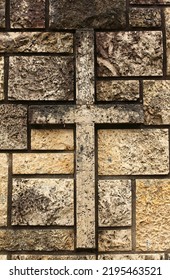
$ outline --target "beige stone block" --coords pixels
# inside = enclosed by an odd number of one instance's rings
[[[73,174],[74,170],[74,154],[72,153],[15,153],[17,154],[13,154],[13,173],[16,174]]]
[[[66,179],[13,179],[12,198],[12,225],[62,225],[69,226],[74,225],[74,183],[73,179]]]
[[[98,187],[99,202],[98,208],[99,222],[99,226],[129,226],[131,225],[131,221],[132,215],[131,211],[132,204],[131,206],[132,201],[131,194],[131,181],[129,180],[99,180]]]
[[[2,57],[0,57],[0,100],[3,100],[4,98],[4,58]]]
[[[107,230],[99,231],[98,241],[99,251],[128,251],[132,249],[131,240],[131,230],[129,229],[123,229],[119,230]]]
[[[0,255],[0,260],[7,260],[7,255]]]
[[[135,27],[156,27],[160,27],[162,22],[161,21],[161,11],[160,9],[152,8],[131,8],[129,14],[129,20],[130,26]]]
[[[73,251],[74,249],[74,231],[71,229],[56,229],[52,230],[44,229],[35,230],[31,229],[32,230],[26,230],[20,229],[18,230],[0,230],[0,250],[13,251],[25,251],[23,250],[30,251],[44,251],[42,250],[49,251],[57,251],[64,250]]]
[[[104,254],[106,255],[102,254],[98,256],[98,259],[101,260],[164,260],[164,254]]]
[[[166,51],[167,67],[167,75],[170,75],[170,8],[166,8],[164,11],[165,15],[165,20],[166,36]]]
[[[98,169],[99,175],[136,175],[163,174],[169,174],[169,164],[168,131],[167,129],[119,129],[117,130],[111,129],[103,130],[98,130],[98,161],[99,167]]]
[[[96,256],[94,255],[12,255],[12,260],[95,260],[96,258]]]
[[[74,133],[73,129],[32,129],[31,132],[31,149],[36,150],[74,150]]]
[[[6,154],[2,154],[1,152],[0,157],[0,226],[6,226],[7,224],[7,208],[8,190],[8,155]]]
[[[5,5],[6,1],[4,0],[0,0],[0,28],[4,28],[5,26]]]
[[[160,251],[169,250],[170,234],[170,221],[169,217],[170,209],[170,180],[166,179],[143,179],[137,180],[136,199],[136,250],[141,251]]]

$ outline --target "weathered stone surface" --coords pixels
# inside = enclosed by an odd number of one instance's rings
[[[38,230],[26,230],[21,229],[17,230],[0,230],[0,250],[13,251],[17,251],[15,250],[21,251],[25,250],[30,251],[34,250],[37,251],[43,251],[41,250],[52,251],[67,250],[71,251],[74,250],[74,231],[69,229],[62,229],[50,230],[46,229]]]
[[[130,26],[135,27],[160,27],[161,25],[161,11],[160,9],[148,8],[131,8],[130,11],[129,16],[129,20]]]
[[[31,149],[34,150],[74,150],[74,133],[73,129],[32,129],[31,132]]]
[[[166,35],[166,51],[167,67],[167,75],[170,75],[170,8],[166,8],[164,11],[165,15],[165,19]]]
[[[170,1],[168,0],[130,0],[130,4],[146,4],[144,5],[149,4],[154,4],[158,5],[161,4],[159,5],[164,4],[170,4]]]
[[[4,28],[5,26],[5,2],[7,1],[3,0],[0,0],[0,28]]]
[[[135,31],[131,32],[98,32],[96,35],[97,51],[98,71],[97,69],[98,76],[158,76],[162,76],[163,60],[162,33],[159,31]]]
[[[113,1],[106,0],[102,1],[98,0],[91,0],[90,2],[85,0],[81,1],[76,0],[74,1],[58,0],[60,1],[50,0],[50,27],[55,28],[61,29],[66,28],[66,29],[71,28],[69,29],[82,28],[102,28],[113,29],[123,27],[126,25],[126,17],[125,13],[126,9],[126,0],[111,0]]]
[[[74,225],[74,184],[73,179],[13,179],[12,200],[12,225],[69,225],[67,226]]]
[[[4,99],[4,58],[2,57],[0,57],[0,100]]]
[[[94,260],[96,259],[95,255],[12,255],[12,260]]]
[[[99,251],[128,251],[132,249],[131,246],[131,230],[129,229],[123,229],[121,230],[107,230],[99,231],[99,237],[98,241]]]
[[[27,147],[27,110],[26,106],[20,105],[5,104],[1,104],[0,107],[0,121],[1,119],[0,126],[0,149],[26,149]]]
[[[15,53],[24,52],[28,53],[31,52],[42,52],[55,53],[55,52],[59,53],[63,52],[72,53],[73,51],[73,36],[71,33],[59,32],[10,32],[8,33],[2,33],[0,37],[0,52],[17,52]]]
[[[45,28],[45,0],[32,0],[34,1],[26,0],[11,0],[10,3],[10,18],[11,28]]]
[[[16,153],[18,154],[13,154],[13,173],[16,174],[72,174],[74,171],[74,157],[73,153]]]
[[[106,130],[98,130],[98,153],[99,167],[98,169],[99,175],[135,175],[139,174],[143,175],[156,174],[169,174],[169,161],[168,138],[168,129],[132,129],[130,130],[126,129],[120,130],[108,129]]]
[[[145,123],[150,125],[151,124],[159,125],[164,124],[170,124],[170,93],[169,95],[170,89],[170,81],[168,80],[161,80],[155,81],[149,80],[151,81],[144,81],[143,99],[144,103],[144,107]]]
[[[145,179],[141,180],[137,180],[136,185],[137,185],[136,194],[137,199],[136,202],[136,249],[139,251],[158,251],[169,250],[169,239],[170,235],[169,231],[170,227],[170,221],[169,217],[170,209],[170,180],[166,179]]]
[[[114,81],[97,81],[96,86],[96,93],[97,101],[135,101],[139,99],[139,82],[137,81],[124,81],[122,80],[116,81],[112,80]]]
[[[98,256],[98,259],[101,260],[164,260],[164,255],[162,254],[111,254],[113,255],[109,254],[105,254],[105,255],[102,254]]]
[[[0,260],[7,260],[7,255],[0,255]]]
[[[9,73],[8,92],[9,100],[65,100],[69,101],[74,99],[74,82],[73,57],[58,57],[50,56],[46,57],[38,56],[26,56],[22,57],[10,57],[9,61]]]
[[[131,224],[131,218],[132,214],[131,213],[131,199],[132,201],[131,194],[131,181],[129,180],[99,180],[98,187],[99,203],[98,201],[99,226],[130,226]]]
[[[2,154],[1,152],[0,157],[0,226],[6,226],[7,224],[7,205],[8,187],[8,155],[6,154]]]

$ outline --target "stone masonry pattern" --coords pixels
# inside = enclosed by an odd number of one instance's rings
[[[90,0],[77,1],[56,0],[0,0],[0,260],[157,260],[170,259],[170,1],[166,0]]]

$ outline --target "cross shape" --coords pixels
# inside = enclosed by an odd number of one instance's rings
[[[97,224],[95,217],[95,124],[132,123],[143,123],[143,111],[141,105],[119,105],[95,104],[94,57],[94,31],[81,29],[76,32],[76,105],[64,105],[30,106],[30,116],[29,116],[31,124],[76,124],[76,208],[76,237],[76,248],[83,248],[90,249],[96,247],[96,233],[95,231]]]

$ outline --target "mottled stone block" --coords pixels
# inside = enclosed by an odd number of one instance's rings
[[[144,111],[145,119],[145,123],[150,125],[154,124],[157,125],[166,124],[170,124],[170,93],[169,95],[170,89],[170,81],[168,80],[160,80],[156,81],[151,80],[147,81],[144,81],[143,91]]]
[[[68,53],[72,53],[73,51],[73,36],[71,33],[59,32],[10,32],[6,33],[2,33],[0,37],[0,52],[6,52],[10,53],[17,52],[15,53],[26,52],[26,53],[33,52],[38,52],[59,53],[65,52]]]
[[[116,81],[112,80],[114,81],[97,81],[96,86],[96,93],[97,101],[135,101],[139,99],[139,82],[137,81],[124,81],[122,80]]]
[[[59,229],[51,230],[45,229],[33,230],[26,230],[21,229],[17,230],[0,230],[0,250],[13,251],[44,251],[42,250],[49,251],[55,251],[66,250],[70,251],[74,250],[74,231],[69,229]]]
[[[169,217],[170,209],[170,180],[166,179],[141,179],[136,182],[137,189],[136,190],[136,249],[139,251],[160,251],[169,250],[170,234],[169,232],[170,228],[170,221]]]
[[[131,8],[130,11],[129,16],[129,20],[130,26],[135,27],[160,27],[161,25],[161,11],[160,9],[148,8]]]
[[[168,174],[169,172],[169,159],[168,136],[168,129],[132,129],[130,130],[126,129],[120,130],[109,129],[107,130],[98,130],[98,157],[99,167],[98,169],[99,175],[127,175]]]
[[[7,1],[3,0],[0,0],[0,28],[4,28],[5,26],[5,2]]]
[[[130,4],[146,4],[144,5],[149,4],[154,4],[158,5],[165,4],[170,4],[170,1],[168,0],[130,0]]]
[[[7,224],[7,205],[8,187],[8,155],[6,154],[2,154],[1,152],[0,157],[0,226],[6,226]]]
[[[96,258],[96,256],[94,255],[12,255],[12,260],[95,260]]]
[[[57,1],[53,0],[50,0],[50,27],[59,29],[63,29],[92,28],[102,28],[113,29],[123,27],[125,27],[126,23],[126,17],[125,13],[126,9],[126,0],[111,0],[113,1],[106,0],[102,1],[98,0],[91,0],[90,2],[85,0],[81,1],[77,0],[71,1],[61,0]]]
[[[58,57],[50,56],[46,57],[38,56],[25,56],[23,57],[10,57],[9,62],[9,73],[8,92],[9,100],[65,100],[69,101],[74,99],[74,82],[73,57]]]
[[[16,174],[73,174],[74,170],[74,157],[73,153],[19,153],[15,154],[14,152],[13,157],[13,173]]]
[[[27,0],[10,0],[10,18],[11,28],[45,28],[45,0],[31,0],[33,1]]]
[[[0,260],[7,260],[7,255],[0,255]]]
[[[167,75],[170,75],[170,8],[166,8],[164,11],[165,15],[165,20],[166,36],[166,51],[167,67]]]
[[[65,225],[69,226],[74,225],[74,184],[73,179],[13,179],[12,198],[12,225]]]
[[[107,76],[162,76],[163,60],[162,31],[134,31],[132,32],[99,32],[96,34],[97,54],[97,59],[98,65],[97,72],[98,76],[104,77]]]
[[[32,129],[31,132],[31,149],[36,150],[74,150],[74,133],[73,129]]]
[[[106,255],[102,254],[98,256],[98,260],[164,260],[164,254],[104,254]]]
[[[131,210],[131,204],[132,200],[131,195],[131,181],[129,180],[99,180],[98,187],[99,202],[98,206],[99,222],[99,226],[130,226],[131,224],[131,215],[132,217]]]
[[[4,98],[4,58],[2,57],[0,57],[0,100],[3,100]]]
[[[121,230],[107,230],[99,231],[98,242],[98,250],[101,251],[128,251],[132,249],[131,240],[131,230],[129,229],[123,229]]]
[[[1,118],[0,127],[0,149],[26,149],[27,147],[27,110],[26,106],[19,105],[5,104],[1,104],[0,107],[0,120]]]

